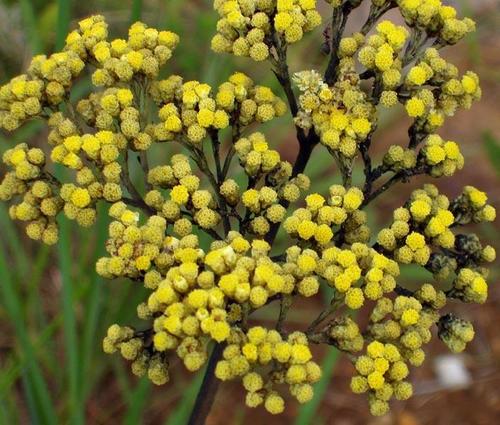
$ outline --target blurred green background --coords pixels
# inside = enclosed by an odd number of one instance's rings
[[[11,424],[41,423],[96,424],[185,424],[203,375],[189,375],[178,362],[172,361],[170,383],[156,389],[146,380],[136,380],[122,360],[102,353],[100,340],[111,323],[135,323],[135,307],[146,295],[141,288],[126,281],[104,282],[93,272],[96,259],[103,254],[107,220],[103,210],[94,231],[87,232],[62,220],[60,243],[50,249],[27,239],[21,226],[9,220],[6,205],[1,204],[0,212],[0,423]],[[309,424],[491,424],[500,413],[500,336],[494,326],[499,318],[500,291],[494,285],[498,278],[498,266],[491,275],[491,297],[485,306],[461,308],[462,315],[475,321],[478,337],[460,361],[470,376],[469,384],[460,389],[444,388],[432,361],[446,352],[439,343],[430,344],[430,360],[414,374],[416,395],[410,402],[395,404],[392,413],[381,419],[370,419],[364,398],[349,393],[348,382],[352,366],[333,349],[318,349],[316,354],[323,363],[324,377],[318,385],[314,401],[301,409],[292,402],[283,416],[270,418],[263,410],[246,410],[239,383],[222,385],[208,424],[286,423]],[[63,43],[66,33],[80,18],[96,13],[105,14],[113,36],[124,36],[130,22],[140,19],[152,26],[171,29],[181,35],[181,43],[165,70],[165,75],[177,73],[188,79],[196,79],[216,85],[237,69],[243,70],[259,82],[280,91],[268,64],[256,65],[249,60],[213,55],[208,46],[218,18],[209,0],[86,0],[30,0],[4,1],[0,1],[0,83],[25,70],[33,53],[50,53]],[[446,124],[441,134],[462,144],[467,167],[453,178],[441,180],[438,184],[447,195],[456,196],[464,184],[473,184],[489,193],[491,202],[497,205],[500,198],[498,179],[500,174],[499,67],[500,38],[497,32],[500,17],[497,0],[463,0],[453,2],[463,13],[472,16],[478,21],[478,31],[459,45],[446,50],[445,56],[457,63],[461,70],[474,69],[481,76],[484,98],[469,111],[461,112]],[[373,156],[378,160],[390,144],[404,143],[408,122],[400,110],[383,114],[373,145]],[[309,68],[323,69],[325,61],[320,52],[321,28],[290,50],[292,72]],[[297,148],[289,116],[264,126],[268,137],[286,159],[293,160]],[[382,197],[368,210],[375,230],[391,219],[387,213],[404,201],[415,184],[405,184]],[[328,155],[318,148],[306,171],[313,179],[313,190],[323,192],[338,178]],[[47,131],[41,122],[31,122],[12,134],[0,133],[0,154],[20,141],[44,147]],[[321,299],[295,305],[288,324],[292,328],[300,328],[309,323],[321,306]],[[407,285],[423,283],[431,276],[417,268],[406,268],[401,278]],[[478,233],[497,248],[498,225],[485,225]],[[347,31],[360,26],[367,12],[365,6],[352,15]],[[88,77],[82,79],[75,89],[75,98],[86,95],[91,89]],[[276,318],[274,308],[266,308],[255,317],[262,322]],[[321,8],[327,12],[329,6],[321,3]],[[453,402],[454,409],[442,408]],[[359,171],[354,180],[361,181]]]

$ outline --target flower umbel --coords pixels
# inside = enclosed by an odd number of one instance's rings
[[[349,354],[353,364],[352,392],[367,394],[372,414],[386,414],[391,399],[406,400],[411,396],[410,369],[421,365],[435,325],[440,339],[454,352],[461,352],[475,335],[471,322],[441,311],[449,299],[484,304],[488,294],[487,264],[495,260],[495,250],[462,227],[467,224],[494,221],[496,213],[484,192],[469,185],[453,200],[429,183],[414,191],[385,228],[372,230],[365,207],[393,185],[424,173],[435,178],[452,176],[465,162],[458,143],[441,137],[436,131],[460,108],[467,108],[482,95],[477,75],[470,71],[463,73],[440,56],[439,49],[457,42],[475,27],[470,18],[458,19],[455,10],[437,0],[373,1],[367,21],[359,31],[349,35],[344,30],[347,18],[363,1],[329,1],[334,19],[324,47],[330,59],[324,74],[308,68],[290,75],[287,50],[322,23],[315,0],[214,0],[219,19],[212,49],[269,63],[286,95],[288,106],[272,89],[258,84],[247,75],[237,71],[217,87],[171,75],[163,79],[159,71],[169,61],[180,40],[174,32],[157,30],[137,21],[129,29],[127,39],[110,40],[103,16],[85,18],[67,37],[64,49],[49,56],[35,56],[26,72],[0,87],[0,127],[12,132],[34,117],[46,120],[50,132],[43,150],[22,143],[6,151],[2,159],[8,169],[0,185],[0,200],[11,202],[10,217],[25,222],[28,237],[54,245],[58,239],[57,217],[61,214],[87,228],[95,223],[98,203],[109,203],[108,254],[97,261],[96,270],[104,279],[126,278],[143,285],[150,293],[137,307],[140,329],[112,323],[102,343],[105,353],[121,353],[137,376],[145,375],[158,386],[168,381],[171,360],[177,356],[191,373],[210,363],[205,382],[239,380],[245,390],[247,407],[263,406],[270,414],[282,413],[290,396],[303,404],[314,398],[313,384],[321,378],[321,368],[313,357],[312,344],[327,344]],[[411,120],[409,144],[391,146],[375,167],[369,153],[381,108],[391,108],[400,103]],[[282,158],[261,125],[285,114],[290,108],[299,144],[299,154],[293,164]],[[343,184],[331,184],[325,194],[313,192],[305,168],[315,148],[325,150],[339,168]],[[327,285],[334,291],[328,307],[305,329],[294,328],[286,319],[295,299],[315,297]],[[410,264],[427,269],[435,279],[411,290],[399,281],[400,270]],[[94,91],[75,102],[69,100],[77,77],[90,70]],[[278,319],[272,324],[256,323],[252,316],[257,309],[279,302]],[[364,185],[352,185],[352,173],[358,157],[364,162]],[[382,17],[391,7],[399,9],[406,25],[398,26]],[[369,322],[361,327],[349,312],[363,308],[369,310]],[[159,154],[163,142],[180,148],[167,161]],[[288,242],[282,253],[274,242],[281,224]],[[53,176],[54,163],[68,170],[64,182]],[[140,164],[139,174],[130,172],[131,158]],[[195,408],[194,418],[206,410]],[[437,285],[448,278],[449,286]]]

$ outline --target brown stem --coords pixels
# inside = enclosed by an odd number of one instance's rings
[[[318,137],[314,131],[315,130],[311,130],[306,140],[306,143],[300,143],[299,151],[292,172],[292,177],[296,177],[296,176],[304,171],[313,151],[314,148],[319,141]],[[273,223],[270,230],[266,236],[265,239],[271,246],[275,239],[281,223]],[[290,203],[288,201],[282,200],[280,204],[287,209]]]
[[[289,105],[292,118],[297,116],[299,109],[298,103],[294,92],[292,86],[288,64],[287,57],[287,45],[281,40],[280,36],[275,33],[273,35],[273,44],[278,55],[278,59],[275,64],[276,70],[273,71],[278,81],[282,87],[286,96]],[[305,143],[307,137],[304,130],[300,127],[296,125],[297,140],[301,143]]]
[[[201,387],[199,391],[189,420],[187,425],[201,425],[205,424],[206,419],[214,402],[215,398],[220,382],[215,376],[215,369],[219,360],[222,358],[223,351],[225,347],[225,343],[217,343],[214,347],[209,359]]]
[[[211,138],[213,154],[216,167],[216,186],[213,188],[215,189],[218,197],[221,210],[224,230],[224,233],[227,235],[231,229],[228,212],[227,204],[225,199],[220,193],[219,187],[223,183],[224,179],[223,171],[221,163],[220,154],[220,143],[217,132],[211,133]]]
[[[348,1],[343,6],[334,8],[333,10],[331,23],[332,33],[332,38],[330,50],[330,58],[324,77],[325,82],[330,86],[334,83],[337,77],[337,70],[340,59],[338,53],[340,43],[348,17],[353,7]]]
[[[416,175],[425,174],[430,171],[429,167],[424,165],[425,166],[417,166],[417,167],[405,170],[402,170],[394,174],[390,179],[376,190],[369,194],[364,200],[362,206],[364,207],[395,184],[401,181],[405,182],[411,177]]]
[[[396,3],[388,2],[387,4],[381,7],[372,4],[370,10],[369,15],[360,32],[364,35],[367,35],[369,31],[370,31],[381,16],[391,9],[396,7]]]

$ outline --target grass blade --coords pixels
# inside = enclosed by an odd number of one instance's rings
[[[28,43],[30,47],[33,54],[38,54],[43,52],[43,45],[38,32],[36,15],[34,10],[33,5],[31,0],[20,0],[20,6],[22,18],[27,35]]]
[[[82,392],[85,398],[90,391],[91,383],[91,375],[90,371],[91,362],[95,349],[95,344],[98,324],[98,320],[102,310],[102,306],[101,302],[103,290],[103,283],[99,275],[96,273],[94,265],[98,258],[104,255],[105,251],[105,244],[107,232],[106,230],[107,220],[105,219],[104,208],[100,208],[98,212],[98,217],[96,227],[95,255],[90,266],[92,269],[92,275],[90,281],[90,292],[86,301],[87,308],[83,333],[82,350]]]
[[[26,397],[26,400],[30,416],[31,422],[37,424],[41,423],[40,415],[39,411],[40,407],[37,405],[37,401],[35,399],[34,390],[31,382],[28,377],[26,372],[24,370],[23,374],[22,379],[23,386],[25,390],[24,393]]]
[[[57,0],[58,14],[57,18],[56,31],[56,37],[55,46],[56,50],[61,50],[64,46],[66,37],[70,23],[71,17],[71,12],[72,0]]]
[[[490,131],[485,131],[482,136],[484,142],[484,146],[490,162],[498,176],[500,176],[500,144],[499,142]]]
[[[151,388],[151,384],[147,377],[143,377],[137,384],[135,388],[131,394],[130,400],[127,412],[124,419],[124,425],[134,425],[142,423],[141,417],[145,406],[148,400]]]
[[[21,271],[26,274],[30,269],[28,262],[28,257],[23,247],[17,231],[10,218],[4,205],[2,204],[0,207],[0,224],[2,228],[5,233],[5,240],[9,240],[9,247],[15,259],[16,266],[15,269],[17,271]]]
[[[71,274],[71,267],[70,230],[70,225],[65,217],[61,217],[59,221],[59,242],[57,246],[58,260],[61,277],[62,292],[63,322],[65,349],[67,363],[66,366],[69,389],[69,399],[70,407],[69,412],[71,419],[70,423],[83,424],[83,407],[79,395],[80,390],[79,379],[80,375],[79,366],[80,365],[79,358],[78,341],[74,306],[73,281]]]
[[[132,24],[140,20],[142,15],[142,0],[132,0],[132,5],[131,9],[130,22]]]
[[[333,347],[329,347],[327,354],[326,354],[321,366],[322,372],[322,378],[314,386],[314,395],[312,400],[301,407],[294,423],[296,425],[308,425],[314,423],[317,416],[317,410],[327,390],[336,364],[339,358],[339,351]]]
[[[6,309],[15,330],[17,339],[21,346],[22,355],[26,358],[26,378],[32,386],[40,411],[40,415],[43,419],[43,423],[50,424],[57,424],[55,409],[39,366],[34,356],[33,346],[29,338],[22,312],[21,303],[15,288],[14,282],[7,263],[3,246],[0,245],[0,276],[2,276],[2,282],[0,285],[0,291],[2,298],[2,302]]]
[[[203,370],[197,372],[197,374],[183,393],[182,397],[176,405],[175,409],[170,416],[166,419],[165,425],[175,425],[188,423],[188,420],[190,415],[197,395],[201,386],[205,372],[205,368]]]

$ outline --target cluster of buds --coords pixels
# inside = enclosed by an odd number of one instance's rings
[[[132,372],[159,385],[167,383],[173,357],[180,359],[188,371],[197,371],[208,363],[206,380],[242,380],[248,407],[262,406],[272,414],[282,413],[285,406],[284,388],[301,404],[313,399],[313,384],[321,378],[321,368],[313,359],[311,345],[325,343],[350,354],[356,371],[350,386],[355,393],[367,393],[372,414],[386,414],[391,399],[406,400],[412,393],[408,368],[421,365],[435,324],[440,338],[454,352],[462,351],[475,334],[469,322],[439,312],[450,298],[469,303],[485,303],[488,291],[486,264],[495,260],[495,250],[475,236],[455,230],[464,224],[494,221],[496,213],[485,193],[469,185],[452,202],[431,184],[413,192],[404,206],[393,211],[393,222],[379,232],[373,245],[365,207],[394,184],[418,174],[450,177],[465,164],[457,143],[443,140],[435,131],[460,107],[467,108],[482,95],[477,76],[470,71],[460,76],[457,68],[442,58],[437,49],[457,41],[473,28],[473,21],[457,19],[454,9],[436,0],[373,0],[367,21],[359,31],[345,37],[344,28],[349,14],[363,3],[359,0],[331,0],[334,33],[324,32],[330,60],[324,76],[311,69],[290,77],[286,49],[322,22],[314,0],[214,0],[220,18],[212,49],[262,61],[268,58],[286,95],[300,142],[299,155],[293,164],[283,160],[257,126],[285,114],[288,106],[268,87],[257,85],[249,76],[237,71],[216,88],[199,81],[186,81],[176,74],[159,80],[160,68],[169,60],[180,39],[175,33],[149,28],[139,21],[130,27],[127,39],[108,40],[108,28],[102,16],[85,18],[67,38],[64,51],[34,58],[26,73],[0,87],[0,127],[12,131],[34,116],[48,121],[48,153],[23,143],[5,152],[2,159],[9,169],[0,185],[0,200],[11,201],[10,216],[25,222],[28,236],[52,245],[58,238],[57,218],[60,213],[87,228],[96,221],[99,201],[111,204],[106,256],[97,261],[96,270],[103,278],[127,278],[145,286],[150,294],[136,308],[142,329],[112,324],[102,342],[105,353],[118,352],[131,363]],[[391,146],[379,166],[373,168],[369,150],[376,129],[380,107],[392,107],[400,103],[412,119],[409,147]],[[342,173],[342,184],[332,184],[326,194],[310,192],[311,181],[304,171],[315,147],[329,151]],[[334,290],[330,303],[306,329],[293,329],[286,319],[295,297],[316,297],[324,285]],[[402,267],[410,263],[426,268],[438,282],[447,279],[451,284],[445,292],[428,282],[412,291],[397,281]],[[73,103],[70,87],[88,66],[96,90]],[[279,300],[279,317],[273,327],[256,326],[251,315],[257,310]],[[399,8],[409,29],[380,19],[390,8]],[[352,185],[357,153],[363,158],[364,187]],[[369,308],[368,326],[362,326],[344,310],[356,310]],[[157,154],[162,141],[178,147],[168,160]],[[275,242],[281,222],[289,242],[280,253]],[[378,179],[389,173],[393,175],[382,185]],[[243,173],[230,174],[237,162]],[[52,173],[53,165],[68,172]],[[131,159],[138,160],[139,167],[131,167]]]
[[[127,208],[125,204],[120,202],[113,205],[110,210],[110,214],[117,219],[109,225],[109,232],[110,238],[106,245],[107,250],[111,256],[101,258],[96,265],[97,272],[104,277],[109,278],[123,276],[133,279],[137,279],[157,264],[161,265],[165,258],[164,252],[169,249],[169,239],[164,237],[166,222],[164,218],[157,216],[151,216],[146,224],[138,227],[139,214]]]
[[[340,226],[349,220],[359,208],[363,200],[363,193],[357,188],[351,188],[346,191],[343,186],[335,185],[330,187],[330,195],[328,200],[319,194],[311,194],[306,197],[306,208],[301,208],[294,211],[293,215],[287,218],[284,224],[284,228],[292,237],[302,241],[314,241],[321,246],[325,246],[329,244],[334,235],[332,227]]]
[[[344,75],[340,76],[338,80],[333,87],[329,87],[316,71],[303,71],[296,74],[294,80],[301,91],[299,102],[301,109],[295,120],[298,126],[307,129],[313,127],[320,137],[321,142],[331,151],[336,152],[348,158],[352,158],[356,155],[358,144],[364,141],[372,129],[372,121],[373,111],[372,106],[368,101],[366,94],[361,90],[359,77],[346,58],[347,65],[344,70]]]
[[[443,59],[436,48],[431,47],[424,51],[420,60],[410,68],[406,76],[404,84],[400,90],[405,92],[407,98],[406,107],[409,115],[417,118],[418,125],[431,134],[444,124],[445,117],[454,115],[459,108],[470,108],[473,101],[479,100],[481,96],[481,90],[478,75],[471,71],[467,71],[461,78],[457,67]],[[439,90],[430,90],[434,86]]]
[[[220,53],[231,53],[237,56],[247,56],[256,61],[265,61],[270,55],[270,51],[274,44],[273,37],[280,37],[285,43],[292,44],[298,42],[303,38],[304,33],[310,32],[322,22],[321,16],[316,9],[316,0],[283,0],[271,1],[251,0],[247,1],[215,0],[214,7],[221,17],[217,24],[217,33],[213,38],[211,44],[214,51]]]
[[[412,386],[406,379],[409,374],[409,365],[420,366],[425,358],[425,354],[421,347],[430,341],[431,335],[430,328],[439,318],[434,308],[440,308],[438,294],[434,291],[433,296],[428,294],[426,303],[417,293],[416,297],[399,296],[393,301],[386,297],[379,299],[371,315],[367,338],[373,340],[366,347],[366,353],[358,357],[355,361],[355,367],[358,374],[352,378],[351,387],[355,393],[363,393],[368,392],[368,398],[372,414],[377,415],[385,414],[389,408],[388,401],[392,398],[400,400],[407,400],[412,394]],[[434,306],[429,305],[433,300]]]
[[[443,5],[441,0],[397,0],[397,4],[407,24],[411,27],[421,28],[425,30],[429,36],[434,37],[447,44],[454,44],[461,40],[465,35],[475,29],[475,22],[469,18],[458,19],[456,10],[451,6]],[[383,3],[388,1],[381,0]],[[381,1],[377,0],[379,4]]]
[[[311,400],[313,396],[313,384],[321,378],[321,368],[313,361],[307,337],[303,332],[293,332],[284,339],[279,332],[258,326],[251,328],[245,333],[239,332],[229,337],[228,344],[223,353],[223,359],[217,363],[215,374],[218,378],[224,381],[230,379],[241,378],[244,387],[247,392],[246,399],[247,406],[254,407],[264,404],[265,409],[272,414],[282,413],[286,404],[283,398],[274,388],[281,384],[287,384],[291,395],[301,403],[305,403]],[[270,370],[265,371],[266,367],[271,365]],[[259,373],[257,368],[261,368],[264,371]]]

